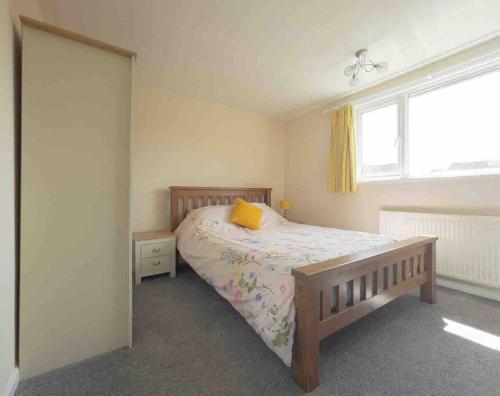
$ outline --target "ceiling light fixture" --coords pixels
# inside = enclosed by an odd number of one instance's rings
[[[345,68],[344,73],[346,76],[351,77],[349,83],[353,88],[359,84],[359,75],[361,71],[370,72],[376,70],[380,73],[387,71],[388,67],[388,63],[384,61],[383,62],[375,63],[367,58],[368,50],[366,49],[362,49],[355,52],[356,59],[356,63],[348,66]]]

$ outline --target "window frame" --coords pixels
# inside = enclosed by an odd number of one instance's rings
[[[397,178],[402,174],[405,167],[404,164],[403,153],[405,145],[404,144],[404,129],[402,123],[403,120],[401,115],[404,105],[401,101],[401,95],[392,96],[376,101],[355,107],[356,139],[356,160],[358,165],[357,168],[357,176],[358,180],[368,181],[377,180],[384,180]],[[367,175],[363,174],[362,149],[363,134],[361,118],[364,113],[374,111],[391,105],[396,105],[398,133],[397,140],[397,169],[396,173],[390,173],[383,175]]]
[[[482,76],[500,70],[500,57],[497,53],[492,56],[486,56],[477,60],[471,61],[448,70],[437,73],[433,76],[429,75],[410,84],[352,103],[355,115],[356,131],[356,145],[357,179],[359,183],[382,181],[417,181],[451,179],[493,177],[500,177],[500,172],[488,172],[480,171],[476,174],[454,174],[429,177],[425,176],[410,176],[409,171],[409,98],[417,96]],[[398,173],[383,175],[363,175],[362,148],[363,139],[361,118],[363,113],[381,108],[393,104],[397,104],[398,120]]]

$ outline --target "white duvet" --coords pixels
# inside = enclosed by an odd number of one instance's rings
[[[231,205],[211,206],[197,209],[187,216],[176,231],[178,250],[187,263],[239,312],[272,350],[289,366],[291,365],[293,336],[295,327],[294,284],[291,268],[321,261],[390,243],[394,240],[386,236],[299,224],[288,221],[264,204],[256,204],[265,209],[261,230],[249,230],[231,223],[229,217],[232,210]]]

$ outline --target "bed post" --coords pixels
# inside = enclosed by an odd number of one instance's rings
[[[300,279],[295,275],[295,296],[296,318],[296,324],[293,357],[293,373],[296,383],[306,391],[309,392],[319,385],[319,348],[320,294],[319,280]]]
[[[434,304],[436,301],[436,240],[426,245],[426,248],[424,256],[424,269],[429,272],[429,280],[425,283],[420,286],[420,297],[421,301],[431,304]]]
[[[265,190],[265,194],[264,198],[265,202],[268,206],[270,206],[272,205],[271,194],[271,190],[273,189],[268,188],[266,189]]]

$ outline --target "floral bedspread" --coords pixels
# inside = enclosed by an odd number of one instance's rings
[[[293,336],[295,328],[294,283],[291,268],[321,261],[390,243],[394,240],[386,236],[299,224],[288,221],[276,213],[275,218],[267,228],[255,231],[250,230],[234,225],[227,220],[230,208],[220,206],[215,214],[207,208],[199,209],[187,217],[176,231],[178,238],[177,246],[180,253],[187,263],[239,312],[272,350],[289,366],[291,365]]]

